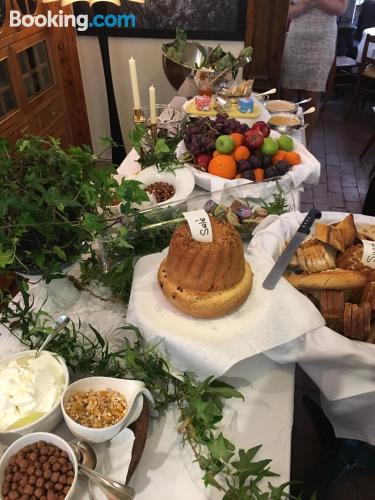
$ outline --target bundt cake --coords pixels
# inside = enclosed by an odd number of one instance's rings
[[[166,297],[175,307],[192,316],[203,318],[212,318],[225,315],[237,308],[245,301],[250,292],[252,285],[252,273],[249,264],[245,261],[242,243],[239,234],[229,223],[211,218],[213,241],[209,243],[200,242],[192,238],[189,226],[185,223],[176,229],[171,239],[168,254],[159,267],[158,278],[161,289]]]

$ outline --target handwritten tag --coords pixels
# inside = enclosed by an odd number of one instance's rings
[[[193,239],[202,242],[213,242],[213,234],[210,220],[208,215],[206,211],[202,209],[183,213],[184,216],[188,223]]]
[[[375,241],[363,240],[362,239],[363,247],[362,263],[370,267],[375,268]]]

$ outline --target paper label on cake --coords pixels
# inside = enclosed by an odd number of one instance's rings
[[[362,258],[361,260],[363,264],[370,267],[375,268],[375,241],[363,240],[361,240],[363,244],[363,253]]]
[[[209,216],[205,210],[201,209],[202,210],[197,210],[183,213],[183,214],[189,225],[192,237],[196,240],[202,242],[213,242],[213,235],[212,228]]]

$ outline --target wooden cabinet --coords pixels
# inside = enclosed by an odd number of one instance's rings
[[[10,28],[7,16],[11,5],[9,0],[0,0],[6,6],[2,9],[0,4],[0,136],[13,141],[26,134],[50,135],[60,138],[64,147],[73,144],[90,144],[91,140],[79,66],[75,35],[70,28]],[[13,0],[12,9],[18,8],[23,14],[43,12],[57,8],[52,4],[42,5],[41,0]],[[1,25],[1,12],[4,12],[4,21]],[[62,52],[65,57],[61,57]]]
[[[248,0],[245,44],[253,46],[253,60],[245,69],[244,73],[245,77],[255,77],[255,86],[256,90],[265,90],[279,86],[279,79],[286,34],[289,0]]]

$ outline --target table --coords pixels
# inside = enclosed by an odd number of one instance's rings
[[[241,390],[246,400],[231,400],[226,404],[222,426],[224,434],[238,446],[246,449],[260,444],[264,444],[257,456],[260,459],[272,459],[272,470],[280,474],[279,478],[272,479],[272,484],[280,484],[289,480],[290,467],[291,436],[293,421],[294,374],[294,364],[288,362],[282,366],[260,353],[233,366],[222,379]],[[219,499],[222,495],[210,488],[206,489],[201,479],[201,471],[193,461],[189,447],[182,447],[177,429],[177,411],[170,411],[159,419],[150,418],[149,435],[143,455],[130,483],[136,490],[139,500],[163,500],[168,497],[181,500],[196,500]],[[69,285],[74,289],[69,281],[53,280],[52,285],[46,285],[42,282],[31,287],[36,309],[43,304],[48,290],[50,294],[43,308],[55,317],[64,311],[75,323],[80,318],[83,324],[91,324],[107,337],[113,347],[120,348],[117,328],[125,323],[123,305],[103,302],[84,291],[73,295],[69,289]],[[0,327],[0,346],[1,358],[20,348],[19,344],[13,337],[7,340],[4,329]],[[65,287],[63,297],[58,294]],[[71,273],[76,274],[74,268]]]
[[[360,63],[362,60],[363,52],[366,39],[367,35],[371,35],[374,36],[375,34],[375,27],[364,29],[361,40],[358,46],[356,61]],[[375,43],[370,43],[368,49],[368,53],[366,54],[370,57],[375,57]]]
[[[117,171],[119,178],[135,174],[139,171],[138,156],[137,152],[133,148],[122,162]],[[290,204],[294,209],[298,210],[300,206],[300,195],[303,190],[303,186],[300,186],[296,189],[291,189],[287,197]],[[293,137],[299,142],[306,146],[306,139],[304,129],[299,131],[296,131]],[[175,96],[169,104],[181,108],[186,101],[185,97]],[[207,191],[201,189],[200,187],[196,186],[190,197],[198,196],[202,194],[207,194]],[[269,114],[262,105],[263,110],[260,118],[267,120],[269,116]],[[298,112],[303,123],[303,119],[302,108],[300,108]],[[257,120],[245,120],[250,125]]]

